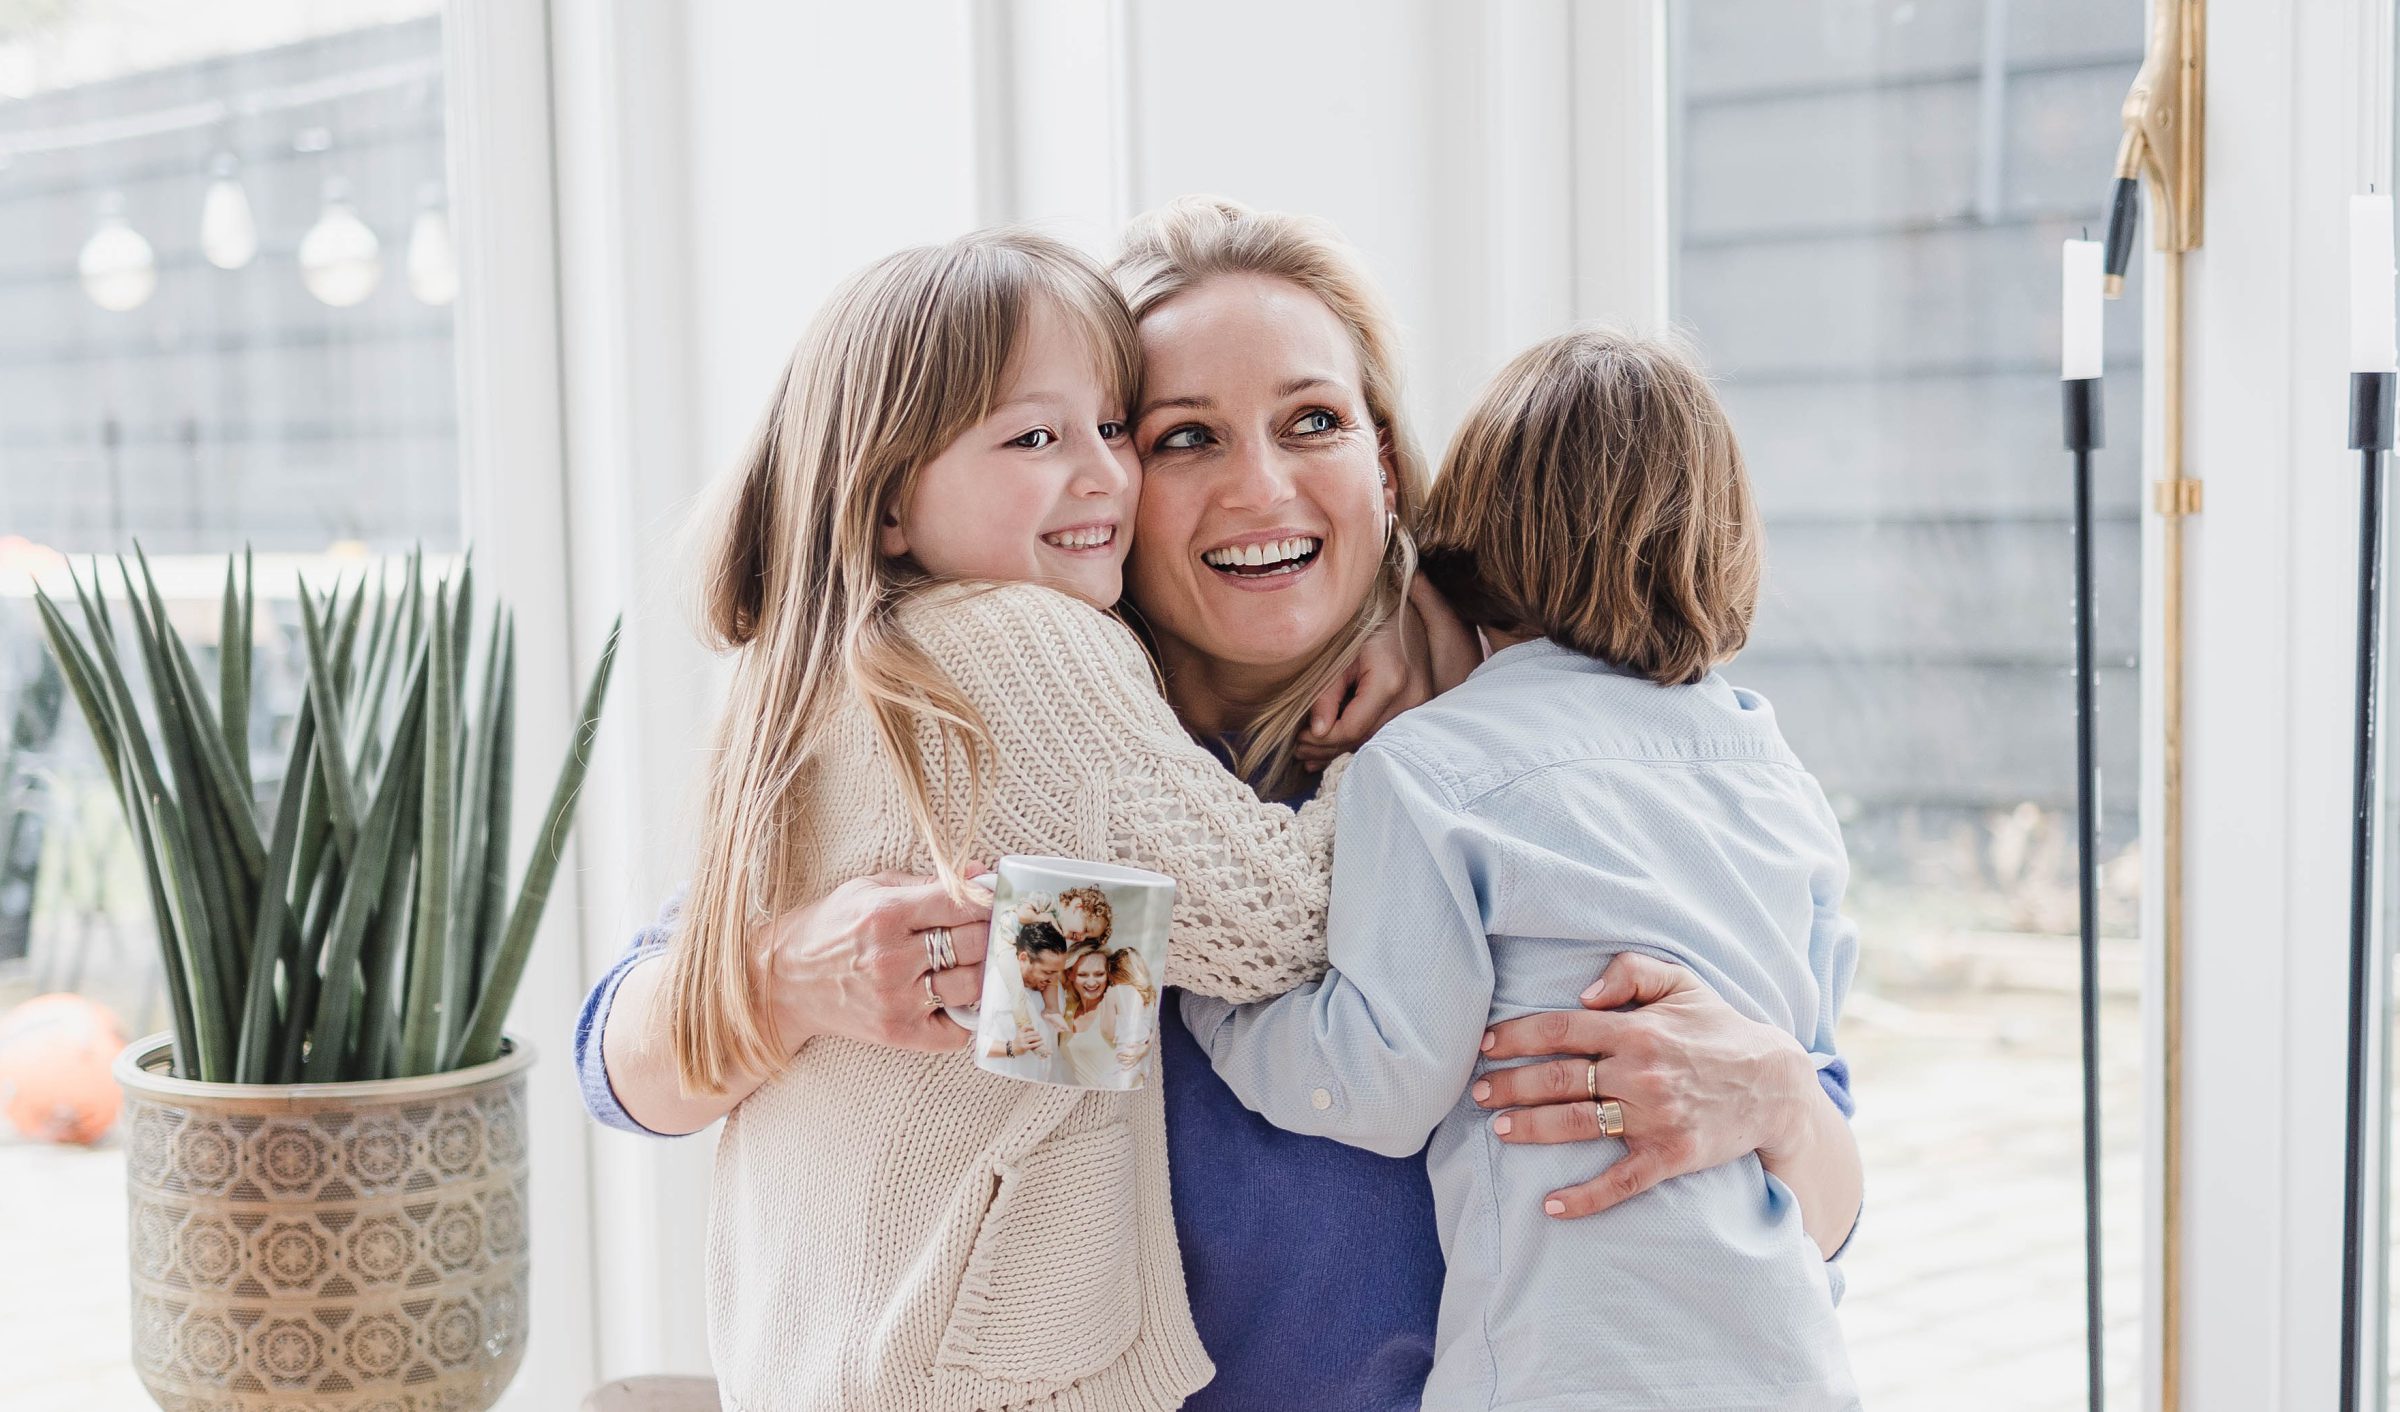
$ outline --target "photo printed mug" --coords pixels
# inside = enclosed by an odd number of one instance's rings
[[[973,1031],[977,1065],[995,1074],[1034,1082],[1101,1090],[1131,1090],[1153,1084],[1158,1070],[1158,1022],[1175,882],[1163,874],[1110,864],[1061,858],[1013,855],[1000,859],[988,881],[995,895],[981,1001],[976,1013],[951,1012]]]

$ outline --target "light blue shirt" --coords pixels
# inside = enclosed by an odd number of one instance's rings
[[[1531,1013],[1572,1008],[1610,955],[1633,949],[1687,966],[1741,1013],[1787,1031],[1828,1063],[1836,1018],[1855,963],[1856,931],[1839,910],[1849,870],[1837,822],[1822,792],[1782,740],[1766,700],[1712,675],[1694,685],[1666,688],[1540,639],[1497,652],[1459,688],[1393,721],[1359,754],[1341,788],[1326,979],[1246,1008],[1186,995],[1183,1015],[1233,1092],[1276,1125],[1398,1156],[1425,1150],[1447,1269],[1425,1406],[1444,1409],[1852,1409],[1858,1402],[1834,1310],[1838,1269],[1821,1261],[1791,1192],[1752,1156],[1664,1182],[1604,1213],[1567,1222],[1543,1213],[1547,1193],[1589,1179],[1625,1153],[1620,1141],[1505,1146],[1469,1095],[1488,1025]]]

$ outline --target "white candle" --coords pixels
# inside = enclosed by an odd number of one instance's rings
[[[2063,242],[2062,380],[2094,379],[2102,375],[2103,247],[2099,241],[2069,239]]]
[[[2394,205],[2390,194],[2362,194],[2351,197],[2350,230],[2350,369],[2355,372],[2395,371],[2394,288]]]

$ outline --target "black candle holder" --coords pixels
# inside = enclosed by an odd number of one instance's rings
[[[2083,1113],[2087,1399],[2090,1412],[2100,1412],[2103,1405],[2103,1340],[2098,1047],[2098,1001],[2097,784],[2094,683],[2094,583],[2092,533],[2092,453],[2104,444],[2100,377],[2063,380],[2064,443],[2073,463],[2073,504],[2077,848]]]
[[[2367,1172],[2369,1117],[2368,1051],[2377,1008],[2373,985],[2373,878],[2377,772],[2375,746],[2378,708],[2384,456],[2393,446],[2395,384],[2400,376],[2392,372],[2354,372],[2351,379],[2349,448],[2359,455],[2360,509],[2354,736],[2345,1173],[2341,1408],[2347,1412],[2369,1405],[2361,1365],[2366,1292]]]

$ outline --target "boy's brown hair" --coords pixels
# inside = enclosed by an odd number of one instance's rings
[[[1753,618],[1761,571],[1760,526],[1738,446],[1705,374],[1678,340],[1586,328],[1550,339],[1517,356],[1487,387],[1458,428],[1418,529],[1423,569],[1469,621],[1517,633],[1539,635],[1667,685],[1695,683],[1743,646]]]

